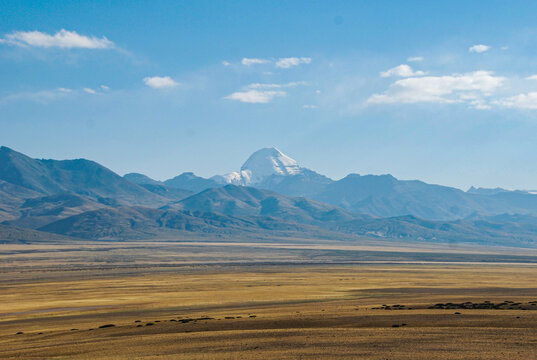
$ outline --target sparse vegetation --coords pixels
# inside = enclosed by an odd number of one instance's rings
[[[100,329],[105,328],[115,327],[115,325],[113,324],[107,324],[99,326]]]
[[[90,353],[96,349],[112,353],[126,349],[149,358],[171,353],[183,353],[187,359],[196,356],[215,357],[207,352],[208,347],[218,345],[218,357],[233,358],[239,350],[252,349],[252,359],[281,358],[288,350],[298,357],[306,357],[314,345],[322,358],[345,358],[352,354],[368,360],[368,354],[375,354],[375,358],[405,358],[420,359],[419,348],[427,348],[427,341],[434,339],[436,345],[447,352],[454,347],[466,356],[494,358],[493,354],[505,353],[505,358],[525,360],[532,357],[529,351],[532,339],[527,336],[537,325],[537,290],[533,292],[534,267],[470,266],[450,265],[439,268],[427,265],[379,266],[365,266],[249,267],[204,269],[154,270],[127,268],[124,277],[118,268],[73,273],[69,276],[35,281],[28,272],[12,272],[0,277],[11,282],[0,295],[5,312],[21,313],[8,322],[0,322],[0,357],[11,358],[16,345],[13,327],[27,335],[17,335],[21,341],[31,337],[37,327],[48,330],[45,337],[39,337],[40,344],[58,358],[76,358],[76,351]],[[25,312],[59,302],[72,316],[60,317],[54,312],[40,314],[39,319]],[[116,326],[118,330],[87,332],[68,331],[77,328],[93,328],[102,324]],[[39,350],[23,350],[19,347],[16,351],[20,358],[35,358]],[[59,300],[54,291],[60,279],[66,295]],[[91,307],[103,298],[105,293],[110,307]],[[478,336],[484,346],[476,350],[475,343],[469,340]],[[122,328],[121,336],[108,336],[118,332],[120,323],[133,325]],[[75,300],[81,307],[73,310],[67,306]],[[245,342],[244,334],[255,337],[256,342]],[[530,310],[521,315],[519,307]],[[479,316],[453,315],[457,312]],[[20,294],[17,301],[11,300],[14,294]],[[320,343],[330,345],[326,352]],[[296,341],[309,345],[297,347]],[[150,286],[152,291],[139,291]],[[103,345],[101,336],[108,337]],[[53,347],[58,343],[66,344],[61,347]],[[11,286],[14,277],[19,281]],[[146,323],[147,318],[158,319]],[[45,276],[56,276],[54,271]],[[505,311],[513,312],[507,317]]]

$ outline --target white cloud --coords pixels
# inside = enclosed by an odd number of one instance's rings
[[[105,85],[101,85],[100,87],[101,89],[107,91],[111,89],[109,87]]]
[[[492,92],[502,85],[506,78],[494,76],[492,72],[480,70],[471,73],[461,74],[455,74],[447,76],[431,76],[402,79],[395,82],[382,94],[373,94],[366,102],[371,103],[409,103],[428,102],[447,103],[464,102],[469,104],[474,107],[484,106],[483,96],[490,96]]]
[[[99,38],[92,36],[81,35],[73,31],[68,31],[63,29],[52,35],[37,31],[20,31],[14,32],[5,36],[2,42],[23,47],[40,47],[49,48],[51,47],[66,48],[104,49],[113,47],[114,43],[110,41],[105,37]]]
[[[96,91],[90,88],[84,88],[83,91],[90,94],[96,94]]]
[[[516,95],[514,96],[501,99],[494,101],[493,104],[498,105],[503,107],[525,109],[530,109],[534,110],[537,109],[537,92],[528,92],[530,93]]]
[[[418,71],[413,71],[413,70],[410,66],[405,64],[402,64],[397,66],[386,71],[380,73],[381,78],[382,77],[387,77],[394,76],[407,77],[424,75],[426,73],[425,72],[417,70]]]
[[[286,84],[283,85],[283,87],[292,87],[301,86],[305,86],[309,85],[308,82],[304,81],[297,81],[295,82],[290,82]]]
[[[230,62],[226,61],[222,61],[222,65],[225,66],[229,66],[232,64]]]
[[[479,94],[473,93],[469,92],[471,93],[460,93],[459,96],[460,102],[464,102],[468,103],[470,107],[477,109],[483,110],[490,109],[491,107],[484,98]]]
[[[308,83],[304,81],[299,81],[295,82],[290,82],[285,84],[265,83],[252,83],[245,88],[250,89],[269,89],[282,88],[286,88],[309,85],[308,84]]]
[[[172,88],[178,86],[179,84],[168,76],[158,77],[160,76],[155,76],[153,77],[147,77],[143,79],[143,82],[148,86],[155,89],[163,89]]]
[[[409,62],[419,62],[425,60],[423,59],[425,58],[417,56],[419,57],[408,57],[407,60]]]
[[[269,63],[269,60],[256,58],[243,58],[241,61],[242,64],[246,66],[250,66],[256,64],[264,64]]]
[[[312,58],[306,57],[299,57],[301,58],[295,57],[290,57],[288,58],[281,58],[275,63],[276,67],[285,69],[302,64],[307,64],[311,63]]]
[[[247,90],[249,91],[236,92],[224,97],[224,99],[240,101],[246,103],[267,103],[271,101],[277,97],[282,97],[286,96],[286,92],[282,91],[267,91],[251,90]]]
[[[306,109],[315,109],[318,107],[315,105],[303,105],[303,108]]]
[[[247,103],[267,103],[278,97],[283,97],[287,95],[287,93],[281,89],[308,85],[308,83],[304,81],[296,81],[282,84],[272,83],[252,83],[242,88],[241,91],[235,92],[223,98],[225,99],[241,101]]]
[[[474,108],[476,109],[483,110],[488,110],[492,108],[491,106],[484,101],[482,100],[475,100],[470,102],[469,101],[469,105]]]
[[[487,45],[479,44],[469,47],[469,52],[482,53],[488,51],[491,47]]]
[[[12,94],[2,98],[0,98],[0,103],[6,103],[14,101],[25,100],[29,100],[37,103],[44,104],[63,98],[70,96],[73,91],[72,89],[60,87],[55,89],[44,90],[33,92],[24,92]]]
[[[537,80],[537,75],[532,75],[527,77],[526,76],[526,80]]]
[[[506,51],[504,50],[507,50],[510,48],[508,46],[503,46],[499,49]]]
[[[253,89],[266,89],[281,88],[282,86],[281,84],[267,83],[253,83],[246,86],[246,88]]]

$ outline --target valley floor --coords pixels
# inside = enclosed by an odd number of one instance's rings
[[[371,248],[338,248],[316,245],[290,244],[273,247],[238,245],[205,246],[198,244],[137,244],[118,243],[77,246],[0,245],[0,358],[12,359],[156,359],[478,359],[537,359],[537,265],[532,255],[487,255],[497,263],[484,262],[479,252],[433,251],[421,254],[396,248],[384,252]]]

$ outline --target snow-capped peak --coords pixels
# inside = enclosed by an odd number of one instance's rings
[[[300,168],[295,160],[287,156],[277,149],[273,147],[274,148],[266,148],[258,150],[251,155],[241,168],[241,172],[249,171],[251,173],[250,178],[251,182],[255,183],[260,181],[264,178],[273,175],[294,175],[300,173]]]
[[[276,175],[280,176],[295,175],[301,172],[301,169],[295,160],[284,154],[273,146],[272,148],[264,148],[254,152],[242,166],[240,172],[234,172],[221,176],[214,177],[215,180],[226,183],[230,183],[240,185],[247,185],[259,183],[269,176]]]

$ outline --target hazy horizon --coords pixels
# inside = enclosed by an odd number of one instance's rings
[[[226,172],[222,173],[215,173],[204,176],[200,175],[200,174],[190,170],[186,170],[175,174],[169,177],[162,178],[158,178],[154,177],[149,174],[137,171],[121,173],[112,168],[108,168],[122,176],[129,174],[141,174],[147,176],[153,180],[162,181],[168,180],[173,178],[184,173],[194,173],[195,175],[207,178],[211,178],[215,176],[228,174],[229,173],[239,171],[244,162],[248,159],[246,157],[243,162],[243,163],[234,169],[230,169]],[[422,179],[402,178],[398,178],[392,174],[388,173],[371,174],[352,172],[350,172],[340,178],[332,178],[328,176],[331,180],[340,180],[347,176],[352,174],[356,174],[362,176],[370,175],[377,176],[390,175],[395,177],[399,180],[420,180]],[[36,156],[32,158],[44,160],[67,160],[84,159],[79,157],[64,159],[59,159],[45,158]],[[534,189],[504,189],[507,190],[517,190],[534,191]],[[459,189],[463,191],[466,191],[471,187],[465,188],[452,187]],[[299,161],[297,161],[299,166],[304,167]],[[435,185],[450,186],[443,184],[433,184]],[[270,146],[270,148],[278,148],[274,146]],[[18,152],[21,152],[16,149],[11,149]],[[480,188],[480,186],[472,186],[476,188]],[[321,173],[319,174],[327,176],[326,174]],[[284,152],[282,151],[285,155],[289,155]],[[93,159],[85,159],[89,160],[94,161]],[[309,169],[318,172],[314,169]],[[495,188],[500,188],[496,186]]]

